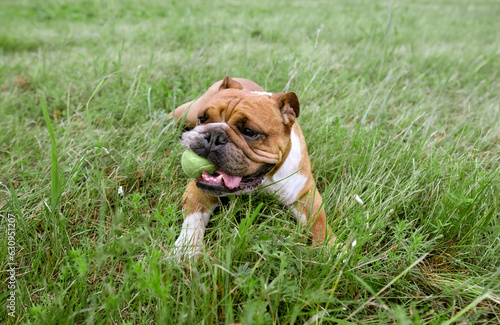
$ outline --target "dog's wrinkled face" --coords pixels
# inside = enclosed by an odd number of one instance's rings
[[[292,92],[285,94],[254,93],[243,89],[221,89],[221,90],[210,99],[205,107],[199,110],[198,119],[198,125],[191,131],[184,133],[182,140],[185,146],[200,156],[207,159],[217,166],[217,171],[211,175],[204,173],[202,177],[196,180],[197,186],[205,192],[215,196],[223,196],[231,193],[254,189],[261,183],[265,175],[283,160],[290,148],[290,133],[295,119],[299,114],[299,103],[296,95]]]

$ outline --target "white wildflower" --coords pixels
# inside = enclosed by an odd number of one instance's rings
[[[361,205],[365,204],[364,203],[358,195],[356,194],[354,197],[355,200]]]

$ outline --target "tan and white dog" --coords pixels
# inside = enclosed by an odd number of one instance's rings
[[[180,120],[186,115],[185,125],[193,129],[183,134],[182,139],[184,146],[213,163],[217,167],[217,171],[211,175],[205,172],[201,177],[190,182],[183,196],[183,210],[185,217],[180,235],[175,243],[175,254],[189,257],[201,253],[202,241],[210,215],[219,202],[218,197],[249,192],[260,186],[266,191],[277,194],[281,203],[290,208],[293,215],[311,232],[314,245],[330,239],[330,230],[327,224],[320,194],[316,188],[305,141],[302,131],[296,119],[299,115],[299,100],[294,92],[270,94],[266,92],[258,85],[250,80],[238,78],[231,79],[227,75],[224,80],[215,83],[198,99],[179,106],[175,111],[175,119]]]

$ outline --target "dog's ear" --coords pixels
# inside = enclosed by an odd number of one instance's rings
[[[243,89],[243,86],[238,82],[232,79],[228,76],[226,75],[219,88],[219,90],[227,89],[231,88],[232,89]]]
[[[296,118],[299,116],[300,110],[300,106],[298,98],[295,92],[289,92],[285,94],[281,93],[272,94],[272,96],[276,101],[280,110],[284,120],[284,124],[294,123]]]

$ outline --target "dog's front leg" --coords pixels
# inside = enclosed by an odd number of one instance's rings
[[[174,255],[180,258],[183,256],[187,258],[191,258],[202,252],[202,240],[212,211],[218,204],[218,198],[206,194],[196,187],[196,183],[192,180],[188,185],[183,196],[183,212],[185,216],[181,232],[175,243]]]
[[[324,209],[322,206],[322,199],[317,189],[314,187],[293,205],[292,211],[295,216],[302,225],[308,228],[312,235],[313,243],[315,244],[323,243],[326,239],[330,239],[328,244],[333,244],[335,241],[335,237],[330,238],[331,234],[331,230],[326,221]]]

